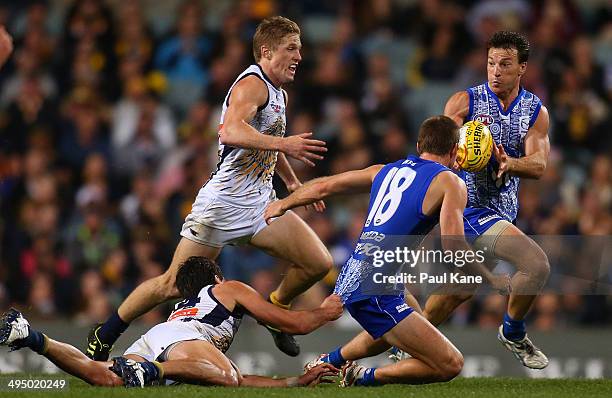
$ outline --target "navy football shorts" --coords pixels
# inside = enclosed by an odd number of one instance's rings
[[[500,221],[506,220],[494,211],[488,208],[475,208],[469,207],[465,209],[463,216],[464,222],[464,232],[468,242],[473,243],[478,237],[482,235],[495,224]]]
[[[351,315],[374,339],[378,339],[394,327],[413,312],[413,308],[406,304],[403,295],[381,295],[379,296],[371,296],[362,300],[346,303],[345,307]]]

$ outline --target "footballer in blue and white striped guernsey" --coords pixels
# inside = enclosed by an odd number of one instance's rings
[[[512,290],[505,315],[498,330],[498,339],[525,367],[541,370],[548,365],[548,357],[527,337],[525,319],[535,299],[546,282],[549,272],[548,258],[541,248],[530,238],[513,225],[519,210],[519,184],[521,178],[539,179],[546,169],[550,147],[548,134],[549,124],[548,111],[537,96],[520,85],[521,77],[526,73],[530,47],[526,38],[516,32],[500,31],[493,34],[487,44],[487,82],[454,94],[446,103],[444,113],[459,125],[475,119],[487,125],[494,139],[493,155],[487,167],[478,172],[462,172],[468,191],[468,201],[464,216],[464,228],[466,237],[478,248],[487,248],[493,260],[502,259],[514,265],[517,271],[512,280]],[[461,296],[443,295],[431,295],[425,306],[425,314],[430,322],[437,326],[448,318],[453,310],[472,295],[466,294]]]

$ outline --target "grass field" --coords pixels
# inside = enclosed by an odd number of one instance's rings
[[[316,387],[271,389],[203,387],[185,385],[173,387],[151,387],[143,389],[105,388],[91,387],[75,378],[55,375],[32,375],[16,374],[14,375],[2,375],[3,387],[0,391],[0,397],[85,397],[89,398],[104,397],[145,397],[154,398],[161,397],[184,398],[209,397],[284,398],[333,398],[337,397],[400,398],[414,397],[423,398],[453,398],[492,397],[496,398],[537,397],[571,398],[580,397],[612,397],[612,380],[559,379],[551,380],[496,378],[460,378],[448,383],[418,386],[388,386],[372,388],[351,388],[341,389],[333,385],[324,385]],[[25,378],[46,379],[60,377],[69,381],[69,388],[61,391],[7,391],[5,382],[11,378]]]

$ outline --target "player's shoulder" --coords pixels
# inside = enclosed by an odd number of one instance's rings
[[[450,104],[463,104],[463,103],[467,104],[469,101],[469,94],[468,90],[460,90],[462,91],[458,91],[451,95],[447,101],[447,106]]]
[[[462,124],[464,119],[468,116],[470,109],[470,94],[465,90],[463,91],[459,91],[453,94],[447,101],[444,108],[444,115],[452,118],[458,125]]]
[[[438,174],[433,182],[439,184],[445,190],[454,190],[464,192],[467,188],[465,182],[462,178],[450,169],[447,169],[442,171]]]
[[[258,105],[266,102],[268,98],[268,91],[266,83],[262,78],[255,74],[249,74],[244,76],[239,80],[235,84],[231,90],[230,99],[228,105],[237,100],[249,102],[252,101],[256,102]]]
[[[217,289],[227,291],[238,290],[242,290],[248,287],[246,284],[237,280],[223,280],[222,282],[216,285],[215,284],[215,289]]]

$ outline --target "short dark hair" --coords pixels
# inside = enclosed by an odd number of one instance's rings
[[[453,148],[459,141],[459,128],[455,122],[449,117],[442,115],[427,118],[420,126],[418,138],[418,148],[419,154],[426,153],[437,155],[446,155],[450,153]]]
[[[498,31],[493,34],[487,43],[487,55],[490,48],[517,49],[518,59],[519,63],[523,63],[528,61],[530,49],[530,45],[526,37],[517,32],[509,31]]]
[[[256,62],[259,62],[261,58],[261,46],[266,45],[272,50],[275,50],[286,35],[296,34],[300,35],[300,29],[296,22],[281,16],[274,16],[265,19],[258,24],[253,39],[253,54]]]
[[[222,272],[216,262],[207,258],[200,256],[192,256],[179,265],[179,269],[176,278],[176,286],[181,296],[185,298],[192,298],[197,296],[203,287],[217,283],[215,277],[223,278]]]

